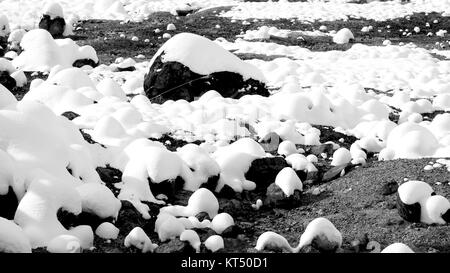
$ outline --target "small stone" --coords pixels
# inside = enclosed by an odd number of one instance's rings
[[[313,195],[319,195],[321,192],[319,188],[314,188],[312,192]]]
[[[389,182],[383,184],[381,190],[381,194],[385,196],[391,195],[397,192],[399,186],[398,186],[397,182],[393,181],[389,181]]]

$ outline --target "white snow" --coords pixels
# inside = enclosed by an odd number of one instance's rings
[[[411,248],[406,245],[402,243],[393,243],[381,251],[381,253],[414,253],[414,252]]]
[[[219,213],[221,214],[217,214],[212,220],[211,224],[211,228],[218,234],[222,234],[224,230],[225,230],[229,227],[235,225],[234,220],[230,214],[226,213]]]
[[[59,235],[50,241],[47,247],[47,251],[51,253],[80,253],[81,251],[81,244],[80,240],[76,237],[71,235]]]
[[[97,183],[86,183],[77,187],[78,192],[80,195],[82,203],[82,211],[93,214],[97,216],[102,219],[108,218],[112,218],[116,219],[119,213],[121,207],[121,203],[107,187],[101,184]]]
[[[194,216],[201,212],[206,212],[211,218],[215,217],[218,213],[219,208],[219,204],[217,199],[212,192],[205,188],[200,188],[193,193],[190,197],[188,201],[188,206],[183,206],[177,205],[167,206],[160,209],[160,213],[167,213],[171,214],[175,216],[184,216],[188,217],[190,216]]]
[[[303,185],[300,179],[292,168],[288,167],[285,167],[278,173],[275,180],[275,184],[280,187],[287,197],[293,195],[295,190],[303,191]]]
[[[259,251],[262,251],[266,249],[271,250],[284,250],[290,252],[296,252],[296,250],[290,246],[289,242],[282,236],[276,233],[271,231],[267,231],[262,234],[258,237],[255,249]]]
[[[188,241],[192,247],[196,250],[196,254],[200,252],[200,247],[201,243],[199,235],[195,231],[191,230],[184,230],[180,236],[180,240],[183,241]]]
[[[350,163],[352,156],[349,150],[345,148],[338,148],[333,154],[333,159],[331,163],[332,166],[337,166],[345,164]]]
[[[344,28],[340,30],[333,36],[333,42],[337,44],[347,44],[352,39],[354,39],[354,36],[352,32],[347,28]]]
[[[150,66],[155,61],[157,57],[161,55],[162,59],[162,62],[178,62],[188,67],[192,71],[201,75],[207,75],[216,72],[226,71],[238,73],[243,76],[244,80],[251,78],[265,83],[265,79],[262,73],[254,66],[241,60],[233,54],[225,50],[221,47],[207,38],[191,33],[181,33],[174,36],[159,49],[150,62]]]
[[[114,240],[118,237],[120,230],[111,223],[107,222],[103,222],[105,223],[100,224],[95,231],[95,235],[96,235],[101,238],[107,240],[111,239]]]
[[[31,253],[31,246],[28,238],[21,228],[12,221],[8,220],[4,218],[0,217],[0,252],[5,253]]]
[[[224,241],[222,237],[218,235],[213,235],[209,237],[208,237],[206,241],[204,243],[205,247],[212,252],[215,252],[219,250],[220,249],[224,248]]]
[[[88,45],[80,47],[72,40],[68,38],[54,40],[48,31],[40,29],[35,29],[26,33],[21,40],[20,45],[24,50],[18,57],[13,60],[13,64],[15,67],[24,71],[50,71],[51,68],[57,65],[61,65],[64,67],[71,67],[74,62],[79,59],[91,59],[95,62],[98,62],[98,58],[94,49]]]
[[[342,236],[340,232],[336,228],[327,218],[319,217],[310,222],[301,236],[298,248],[301,249],[306,246],[311,244],[314,239],[321,240],[326,239],[328,244],[333,244],[337,247],[340,247],[342,243]]]
[[[60,4],[53,2],[49,2],[44,8],[43,15],[48,15],[52,20],[59,17],[60,18],[64,18],[63,8],[62,8]]]
[[[10,28],[8,17],[4,14],[0,14],[0,37],[5,37],[10,34],[11,31]]]
[[[144,253],[148,252],[152,252],[159,246],[157,245],[152,243],[150,239],[144,231],[139,227],[135,227],[125,238],[124,243],[125,247],[129,247],[133,246],[139,249]]]
[[[185,227],[184,225],[178,218],[172,217],[162,216],[164,217],[161,224],[158,225],[157,233],[158,233],[159,240],[162,242],[178,237],[185,231]]]

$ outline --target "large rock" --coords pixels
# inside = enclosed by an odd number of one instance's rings
[[[9,90],[12,90],[16,85],[16,80],[10,76],[10,74],[6,71],[0,71],[0,84],[1,84]]]
[[[288,197],[279,186],[274,183],[272,183],[267,189],[266,193],[266,197],[264,201],[264,204],[269,207],[286,208],[290,208],[297,207],[300,205],[301,193],[299,190],[295,190],[293,195],[292,195]]]
[[[155,249],[155,253],[183,253],[187,254],[194,253],[196,252],[194,248],[187,242],[181,241],[177,238],[175,238],[166,243],[160,245]]]
[[[257,189],[266,189],[268,185],[275,181],[277,174],[284,168],[289,166],[285,159],[282,157],[267,157],[265,158],[255,159],[251,164],[250,168],[245,175],[246,179],[247,179],[256,183]]]
[[[236,56],[221,47],[217,44],[204,37],[189,33],[182,33],[176,35],[164,44],[155,55],[151,61],[149,72],[145,77],[144,84],[145,94],[154,102],[163,102],[167,100],[174,100],[183,99],[188,101],[192,101],[206,92],[212,90],[218,91],[222,96],[227,97],[239,98],[248,94],[256,94],[264,96],[270,96],[264,82],[265,80],[263,74],[254,66],[241,60]]]
[[[14,219],[14,217],[18,204],[18,200],[12,188],[13,187],[9,187],[8,193],[5,195],[0,195],[0,217],[2,217],[10,220]]]
[[[49,15],[43,15],[39,23],[39,28],[42,29],[49,31],[53,38],[60,38],[62,37],[65,30],[66,24],[64,18],[59,17],[55,17],[53,20]]]

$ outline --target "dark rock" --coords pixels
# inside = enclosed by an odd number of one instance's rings
[[[286,208],[291,208],[296,207],[300,205],[301,193],[300,191],[296,190],[295,190],[293,195],[287,197],[280,187],[274,183],[272,183],[267,189],[266,193],[266,197],[264,201],[264,204],[269,207]]]
[[[222,232],[221,236],[225,238],[238,238],[236,237],[240,234],[242,234],[242,230],[239,226],[235,225],[232,225],[227,228]]]
[[[130,71],[134,71],[137,69],[133,66],[129,66],[131,67],[117,67],[117,71],[120,72],[128,71],[132,72]]]
[[[326,237],[318,236],[317,236],[312,240],[311,245],[312,247],[316,249],[321,253],[334,253],[339,247],[336,243],[336,242],[329,241]]]
[[[252,163],[249,169],[245,175],[246,179],[247,179],[256,183],[256,190],[265,190],[269,184],[275,181],[277,174],[284,168],[289,166],[285,159],[282,157],[270,157],[265,158],[255,159]]]
[[[144,90],[147,97],[154,103],[162,103],[167,100],[174,100],[183,99],[187,101],[192,101],[206,92],[210,90],[215,90],[220,93],[223,97],[231,97],[237,99],[245,95],[256,94],[266,96],[270,95],[264,83],[252,79],[244,80],[240,74],[225,71],[213,73],[208,75],[201,75],[193,72],[186,66],[178,62],[169,62],[163,63],[159,55],[155,60],[144,80]]]
[[[320,144],[322,145],[318,145],[310,146],[309,149],[309,153],[316,155],[320,155],[323,153],[329,154],[333,154],[334,150],[333,149],[333,145],[331,144]]]
[[[106,146],[104,146],[104,145],[97,142],[92,139],[91,135],[90,135],[82,130],[83,129],[79,129],[79,130],[83,137],[85,141],[89,143],[90,144],[98,144],[104,148],[106,148]]]
[[[236,199],[232,199],[228,200],[219,200],[222,201],[218,204],[220,204],[221,212],[225,212],[231,215],[233,215],[237,212],[239,212],[243,209],[242,202]]]
[[[186,16],[193,13],[197,11],[198,9],[191,8],[188,8],[184,9],[177,9],[175,10],[177,15],[180,16]]]
[[[15,86],[16,88],[16,80],[10,76],[10,74],[6,71],[0,71],[0,84],[1,84],[6,88],[9,90],[12,90]]]
[[[87,225],[91,226],[92,230],[95,231],[98,226],[104,222],[113,222],[114,218],[107,218],[103,219],[99,217],[96,215],[84,212],[80,213],[79,215],[75,215],[61,209],[57,212],[57,217],[60,223],[67,229],[69,229],[76,226],[83,225]]]
[[[448,223],[450,223],[450,209],[448,210],[447,211],[447,212],[442,215],[442,219]]]
[[[276,133],[275,132],[271,132],[259,140],[260,145],[264,148],[265,151],[270,153],[272,152],[276,152],[278,148],[279,145],[282,141],[281,137]]]
[[[128,235],[131,230],[136,227],[140,227],[148,234],[152,234],[154,231],[154,226],[156,219],[156,217],[159,212],[159,207],[153,203],[146,203],[150,208],[150,213],[151,219],[147,220],[142,217],[141,213],[137,211],[135,207],[128,201],[122,201],[122,206],[119,213],[115,226],[120,229],[120,234],[124,236]]]
[[[19,202],[15,193],[14,192],[13,188],[10,186],[8,189],[8,193],[5,195],[0,195],[0,217],[2,217],[10,220],[14,219],[15,214]]]
[[[178,191],[183,189],[184,181],[181,177],[177,177],[176,179],[172,180],[163,181],[159,183],[155,183],[151,182],[150,178],[148,179],[150,188],[155,197],[156,196],[160,194],[164,194],[166,196],[171,200],[175,197],[175,193]]]
[[[418,223],[420,222],[421,212],[421,207],[419,203],[417,203],[409,205],[403,203],[400,198],[399,194],[397,192],[397,207],[399,215],[405,220],[409,222]]]
[[[236,192],[229,186],[225,184],[221,190],[219,191],[218,196],[224,198],[230,199],[236,197]]]
[[[205,188],[211,191],[211,192],[215,192],[216,186],[217,188],[218,181],[220,177],[220,174],[216,176],[209,177],[207,182],[202,184],[200,187],[201,188]]]
[[[43,15],[40,22],[39,23],[39,28],[42,29],[49,31],[53,38],[61,38],[63,35],[66,25],[65,21],[62,17],[57,17],[53,19],[51,19],[49,15]]]
[[[63,116],[70,120],[72,120],[80,116],[80,115],[71,111],[67,111],[61,114],[61,116]]]
[[[322,182],[327,182],[335,179],[339,177],[340,177],[341,172],[346,169],[349,165],[350,164],[342,164],[344,165],[335,166],[323,174],[322,178]]]
[[[295,171],[297,175],[300,179],[302,181],[303,181],[307,180],[308,174],[307,176],[307,172],[302,170],[303,171]]]
[[[381,188],[381,194],[385,196],[391,195],[397,192],[398,187],[399,187],[396,181],[390,181],[388,182],[383,184]]]
[[[306,180],[305,178],[306,182],[308,180],[315,182],[319,181],[320,179],[319,172],[317,171],[310,171],[312,172],[307,172],[306,175]],[[304,181],[303,179],[302,181]]]
[[[187,242],[181,241],[177,238],[171,240],[167,243],[162,244],[157,247],[154,252],[157,253],[190,253],[195,253],[195,249]]]
[[[109,183],[113,184],[118,183],[122,181],[122,172],[119,170],[108,165],[105,167],[97,167],[96,170],[99,175],[101,180],[106,183],[108,184]]]
[[[91,59],[78,59],[80,60],[76,60],[72,65],[73,67],[77,67],[80,68],[86,65],[91,66],[93,68],[97,67],[99,64],[99,63],[94,61]]]
[[[209,220],[211,220],[208,214],[209,213],[203,212],[199,212],[201,213],[198,213],[195,217],[201,222],[206,219]]]
[[[204,228],[202,229],[196,228],[191,229],[196,232],[199,236],[201,241],[202,242],[206,241],[206,239],[213,235],[216,235],[216,232],[213,230],[209,228]]]

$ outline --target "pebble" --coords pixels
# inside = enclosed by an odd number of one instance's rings
[[[314,188],[312,192],[313,195],[319,195],[321,192],[319,188]]]
[[[433,170],[433,166],[429,165],[428,165],[424,167],[424,170],[427,171]]]

